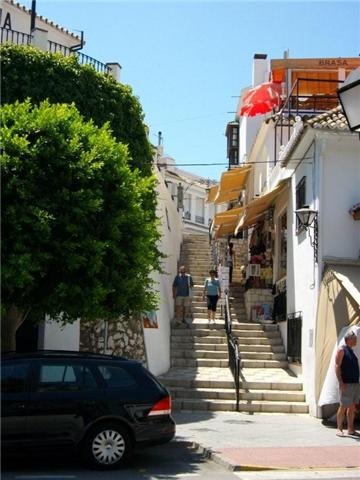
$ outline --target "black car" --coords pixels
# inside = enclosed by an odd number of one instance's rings
[[[2,444],[4,448],[18,447],[77,447],[91,466],[101,468],[115,468],[128,459],[134,448],[140,445],[154,445],[170,441],[175,433],[175,423],[171,416],[171,399],[168,391],[138,362],[118,357],[90,353],[61,351],[41,351],[32,353],[6,353],[2,355]]]

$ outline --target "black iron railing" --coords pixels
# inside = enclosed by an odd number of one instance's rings
[[[293,131],[294,122],[296,117],[313,116],[323,113],[336,107],[340,104],[337,94],[311,94],[307,95],[300,93],[302,89],[301,86],[306,82],[313,82],[339,84],[343,83],[343,80],[327,79],[320,79],[298,78],[294,83],[278,115],[275,123],[274,154],[274,158],[275,164],[278,160],[278,147],[287,144]]]
[[[0,27],[0,42],[1,44],[9,42],[10,43],[21,45],[27,45],[31,44],[32,38],[32,36],[28,34],[21,32],[2,27]]]
[[[295,312],[287,315],[287,321],[287,355],[292,361],[296,361],[301,363],[302,337],[302,312]]]
[[[69,56],[72,53],[70,48],[68,47],[49,40],[48,41],[48,51],[52,52],[53,53],[61,53],[65,56]]]
[[[225,294],[225,306],[224,310],[225,324],[225,329],[227,337],[228,352],[229,360],[229,367],[233,376],[234,380],[235,391],[236,399],[236,411],[239,411],[240,393],[240,378],[241,360],[240,356],[238,343],[237,338],[233,335],[232,330],[232,321],[230,313],[228,291]]]
[[[87,55],[80,52],[74,52],[78,57],[79,62],[82,64],[91,65],[98,72],[109,74],[111,73],[111,68],[107,65]]]
[[[81,52],[75,51],[68,47],[48,40],[48,51],[55,53],[60,53],[65,56],[76,55],[80,64],[85,65],[90,65],[98,72],[106,74],[111,74],[111,68],[107,65],[101,62],[96,59],[85,54]],[[11,43],[21,45],[32,45],[33,38],[31,35],[21,32],[16,31],[1,27],[0,30],[0,43]]]

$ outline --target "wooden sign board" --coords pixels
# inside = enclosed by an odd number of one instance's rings
[[[347,70],[351,70],[360,67],[360,57],[355,57],[353,58],[328,58],[306,59],[275,59],[271,60],[271,70],[286,69],[290,69],[294,70],[301,69],[305,69],[320,70],[325,69],[336,70],[342,68]]]

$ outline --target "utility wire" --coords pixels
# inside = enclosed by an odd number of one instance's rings
[[[174,165],[170,165],[175,167],[182,166],[220,166],[229,165],[228,161],[225,163],[189,163],[183,164],[177,163]],[[272,161],[256,161],[254,162],[244,163],[243,166],[247,165],[248,166],[252,165],[253,164],[273,164],[276,162]],[[304,157],[302,158],[296,158],[289,161],[288,163],[301,161],[302,160],[313,160],[313,158],[311,157]],[[166,163],[156,163],[156,165],[160,167],[165,167],[169,165]],[[309,161],[311,162],[303,162],[309,164],[313,163],[313,161]]]

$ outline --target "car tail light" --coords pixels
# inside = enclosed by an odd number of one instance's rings
[[[172,397],[168,396],[164,398],[163,398],[152,407],[148,415],[148,416],[165,415],[170,415],[171,413],[171,398]]]

